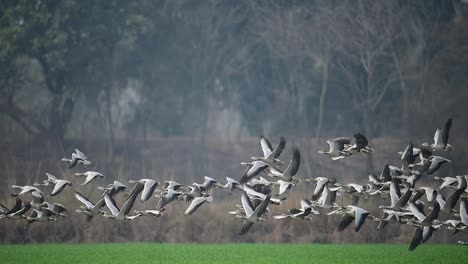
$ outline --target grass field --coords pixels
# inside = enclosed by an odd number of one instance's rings
[[[313,264],[328,263],[357,263],[361,264],[370,263],[389,263],[393,264],[402,263],[410,264],[423,263],[467,263],[468,257],[468,247],[459,245],[424,245],[413,252],[409,252],[406,245],[341,245],[305,244],[168,244],[142,243],[129,243],[127,244],[72,244],[4,245],[0,246],[0,263],[4,264],[11,263],[42,263],[47,264],[58,263],[62,264],[81,263],[126,263],[130,264],[141,263],[266,263],[309,263]]]

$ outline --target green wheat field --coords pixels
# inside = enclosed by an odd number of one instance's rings
[[[406,245],[389,245],[381,244],[377,245],[355,244],[350,245],[340,244],[336,245],[328,244],[196,244],[167,244],[145,243],[126,243],[124,244],[64,244],[4,245],[0,246],[0,258],[2,264],[13,263],[42,263],[47,264],[58,263],[62,264],[81,263],[127,263],[131,264],[142,263],[260,263],[310,263],[314,264],[327,263],[357,263],[361,264],[370,263],[389,263],[393,264],[402,263],[410,264],[423,263],[468,263],[468,247],[459,245],[423,245],[413,252],[409,252]]]

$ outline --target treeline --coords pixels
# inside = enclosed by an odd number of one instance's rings
[[[0,5],[0,131],[3,137],[21,136],[62,141],[66,137],[83,138],[107,138],[110,153],[115,138],[145,138],[159,136],[239,138],[246,135],[275,134],[316,137],[361,131],[369,137],[384,135],[422,135],[421,128],[433,128],[433,122],[442,122],[449,116],[461,119],[466,111],[468,75],[466,71],[468,59],[467,5],[458,0],[380,1],[242,1],[211,0],[207,1],[180,0],[176,1],[122,0],[98,1],[17,1],[3,1]],[[460,121],[457,126],[466,126]]]

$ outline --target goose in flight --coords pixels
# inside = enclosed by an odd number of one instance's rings
[[[454,192],[448,196],[448,198],[444,201],[443,195],[440,193],[438,194],[437,199],[438,203],[444,212],[451,213],[452,213],[453,209],[457,203],[457,202],[460,198],[467,188],[467,181],[465,177],[463,176],[456,176],[459,184]]]
[[[20,192],[16,194],[11,194],[14,196],[27,194],[25,193],[36,192],[42,194],[42,191],[36,187],[34,186],[30,186],[28,185],[24,186],[12,185],[11,187],[15,189],[19,189],[21,190]]]
[[[135,215],[144,216],[149,216],[158,217],[163,216],[163,211],[166,209],[164,208],[160,209],[162,210],[134,210]]]
[[[408,250],[411,251],[415,250],[420,244],[427,242],[432,235],[434,230],[439,230],[441,225],[441,224],[437,225],[421,226],[416,226]]]
[[[171,180],[169,181],[165,181],[162,187],[163,187],[163,190],[168,191],[166,190],[171,190],[178,191],[183,188],[183,185],[177,182]]]
[[[108,196],[114,197],[115,195],[128,189],[125,185],[118,181],[114,181],[111,185],[110,183],[107,187],[99,187],[96,189],[104,191],[104,193],[101,198],[104,198],[104,196],[106,193],[110,195]]]
[[[401,195],[400,190],[399,184],[394,180],[393,179],[390,185],[390,191],[391,205],[389,206],[384,206],[382,205],[378,207],[384,209],[389,209],[395,211],[402,211],[403,207],[405,207],[408,202],[411,198],[412,192],[411,188],[407,187],[403,195]]]
[[[88,171],[84,173],[75,173],[76,176],[86,176],[86,177],[85,181],[81,184],[79,184],[83,186],[89,183],[98,177],[103,178],[105,177],[101,173],[94,171]]]
[[[141,179],[137,181],[133,180],[130,180],[129,183],[134,183],[143,185],[143,190],[141,194],[141,201],[144,202],[149,200],[154,192],[159,183],[154,180],[150,179]]]
[[[312,207],[309,201],[302,199],[304,200],[300,200],[301,208],[293,208],[288,211],[288,213],[286,213],[279,215],[273,216],[274,219],[282,219],[289,218],[295,220],[303,220],[307,219],[308,220],[312,220],[310,219],[312,218],[308,217],[311,213],[312,214],[318,215],[320,213]]]
[[[273,184],[276,186],[278,186],[278,190],[277,194],[273,194],[272,197],[273,197],[280,200],[284,200],[287,198],[287,194],[289,193],[292,188],[293,184],[294,185],[296,184],[292,182],[282,181],[284,180],[279,180]],[[275,189],[276,191],[276,188]]]
[[[351,139],[347,137],[342,137],[331,140],[327,140],[327,142],[329,146],[329,151],[327,151],[319,150],[318,153],[328,155],[332,160],[336,160],[345,158],[347,156],[352,155],[348,152],[344,151],[345,147],[346,145],[346,147],[351,143]]]
[[[441,177],[435,176],[434,179],[437,180],[441,180],[442,182],[442,183],[438,188],[439,190],[457,185],[458,181],[459,180],[455,177]]]
[[[32,185],[37,186],[48,186],[52,183],[53,184],[56,182],[57,178],[57,177],[49,173],[45,173],[47,177],[47,180],[45,180],[41,183],[35,183]]]
[[[278,158],[284,149],[286,144],[286,141],[284,137],[280,137],[280,142],[278,146],[274,149],[273,149],[272,145],[269,140],[265,137],[261,135],[260,142],[263,154],[263,157],[253,157],[250,159],[258,161],[262,161],[268,165],[269,166],[280,165],[284,165],[284,162],[278,159]]]
[[[350,205],[349,205],[345,207],[341,207],[327,214],[328,215],[339,214],[343,215],[342,216],[340,223],[338,227],[338,231],[342,231],[354,221],[355,223],[355,232],[358,232],[361,228],[365,222],[365,221],[369,216],[370,218],[370,213],[366,210],[356,206]]]
[[[270,196],[268,195],[258,206],[254,208],[252,203],[251,201],[245,192],[242,195],[241,199],[242,203],[242,206],[245,212],[245,215],[237,215],[235,216],[244,220],[243,223],[242,228],[240,232],[241,235],[246,233],[250,229],[253,224],[260,221],[264,221],[264,219],[260,217],[263,215],[267,208],[270,201]]]
[[[51,193],[51,196],[55,196],[62,192],[66,186],[71,186],[73,185],[70,181],[58,179],[55,181],[55,185]]]
[[[430,147],[432,150],[437,151],[451,151],[455,148],[449,144],[448,143],[449,135],[452,124],[452,118],[449,118],[443,126],[442,128],[436,130],[434,137],[434,143],[430,144],[431,143],[423,143],[422,146],[426,147]]]
[[[360,196],[364,196],[366,198],[368,197],[367,190],[368,188],[369,187],[354,183],[349,183],[344,185],[338,184],[337,186],[339,189],[351,195],[352,197],[352,205],[358,205],[359,200]]]
[[[437,190],[430,187],[420,187],[416,189],[414,189],[414,193],[412,198],[411,199],[412,203],[413,202],[421,198],[424,194],[426,195],[426,199],[428,202],[432,202],[436,200],[437,194]]]
[[[429,175],[433,174],[434,173],[439,170],[444,163],[451,162],[451,161],[443,157],[439,156],[431,156],[425,163],[425,164],[423,167],[422,172],[424,172]]]
[[[28,221],[28,225],[32,223],[33,222],[44,222],[55,221],[58,219],[57,218],[54,213],[54,212],[46,208],[43,208],[43,210],[39,210],[41,211],[34,209],[32,210],[31,215],[26,218]]]
[[[77,165],[79,163],[80,163],[86,166],[90,166],[92,164],[85,154],[77,149],[75,149],[75,151],[72,155],[71,159],[66,158],[62,158],[62,162],[63,161],[70,163],[69,166],[70,169]]]
[[[225,185],[222,185],[218,184],[218,187],[224,189],[229,190],[227,191],[231,192],[236,189],[240,189],[239,188],[241,184],[237,181],[229,177],[225,177],[227,181]]]
[[[43,202],[41,210],[46,209],[53,213],[54,216],[59,217],[65,217],[69,215],[68,211],[62,204],[56,203]]]
[[[88,222],[92,220],[92,218],[96,215],[102,214],[103,212],[100,208],[104,206],[105,202],[103,197],[95,204],[94,204],[88,199],[80,193],[76,191],[75,192],[75,197],[84,205],[80,207],[80,208],[76,210],[76,212],[85,214],[88,217],[86,218]]]
[[[355,143],[356,144],[347,146],[343,151],[352,154],[359,153],[359,152],[368,154],[374,152],[374,149],[368,146],[368,141],[366,137],[363,134],[357,133],[355,135],[354,133]]]
[[[329,187],[325,185],[322,192],[321,193],[319,199],[316,201],[312,202],[314,206],[322,208],[327,208],[327,209],[339,207],[336,203],[336,200],[337,192],[339,189],[339,187]]]
[[[379,224],[377,228],[378,230],[382,230],[390,223],[394,223],[401,224],[402,222],[403,213],[392,210],[384,209],[383,212],[383,216],[380,218],[375,218],[374,220],[378,222],[379,222]]]
[[[205,175],[203,184],[194,183],[194,185],[196,185],[203,191],[210,191],[210,190],[213,186],[217,186],[218,184],[217,180],[214,179],[210,177],[206,176]]]
[[[168,189],[164,191],[159,196],[160,198],[156,207],[156,210],[160,211],[168,204],[172,202],[178,198],[178,197],[184,193],[177,191],[176,191],[172,189]]]
[[[239,181],[242,184],[249,182],[250,180],[258,175],[267,168],[268,168],[268,164],[262,161],[254,161],[250,163],[242,162],[241,161],[241,165],[247,165],[247,168]]]
[[[106,193],[104,198],[106,206],[108,207],[111,212],[111,214],[104,212],[103,216],[109,218],[114,219],[120,221],[127,221],[132,220],[140,216],[139,214],[131,216],[128,215],[139,193],[143,191],[144,186],[140,184],[135,184],[130,195],[120,210],[117,206],[113,198],[107,193]]]
[[[313,193],[312,200],[317,200],[320,196],[323,191],[325,186],[329,184],[333,184],[336,183],[336,180],[332,178],[322,177],[317,177],[314,179],[306,179],[305,181],[311,182],[309,181],[315,181],[315,187]]]
[[[18,212],[23,206],[22,200],[16,196],[15,203],[11,209],[9,209],[3,205],[1,205],[1,207],[0,218],[4,218],[11,214]]]
[[[293,156],[288,166],[284,172],[274,167],[269,167],[270,172],[268,175],[279,179],[284,181],[291,182],[295,179],[297,183],[297,179],[294,178],[298,170],[300,165],[301,159],[300,151],[296,148],[294,147],[292,151],[293,152]]]
[[[433,208],[431,212],[426,216],[422,210],[415,204],[415,203],[411,202],[409,204],[409,208],[414,217],[413,219],[408,219],[406,223],[407,224],[415,226],[430,226],[433,224],[433,220],[437,219],[438,216],[440,211],[440,206],[438,202],[433,203]]]
[[[197,197],[192,200],[189,207],[186,209],[185,213],[186,215],[190,215],[192,214],[206,202],[212,202],[213,200],[214,199],[210,196],[203,196],[201,197]]]

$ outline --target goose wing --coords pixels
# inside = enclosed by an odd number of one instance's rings
[[[5,214],[11,214],[19,211],[20,209],[21,211],[22,205],[22,201],[21,199],[17,197],[14,205],[10,210],[6,210]]]
[[[51,193],[51,196],[54,196],[58,194],[65,188],[68,183],[69,185],[69,182],[64,180],[57,180],[53,190]]]
[[[390,191],[391,205],[392,207],[396,206],[397,203],[401,195],[400,190],[400,189],[397,182],[394,180],[392,180],[390,186]]]
[[[448,209],[452,210],[461,196],[463,194],[467,187],[467,182],[464,177],[460,177],[461,182],[460,185],[457,190],[456,190],[449,196],[448,197],[444,206],[443,207],[444,209]]]
[[[279,195],[284,194],[284,193],[292,188],[292,183],[283,181],[281,181],[279,189],[279,193],[278,193]]]
[[[353,207],[355,212],[355,232],[358,232],[365,222],[366,219],[369,214],[369,212],[361,208],[357,207]]]
[[[75,197],[87,207],[85,208],[93,208],[95,205],[80,193],[76,191],[75,192]]]
[[[4,213],[9,211],[9,209],[2,204],[0,202],[0,214],[4,214]]]
[[[52,183],[55,183],[57,179],[57,177],[49,173],[45,173],[48,178],[48,181]]]
[[[403,169],[409,169],[409,165],[413,164],[415,160],[415,158],[413,154],[413,145],[411,140],[403,153],[401,158],[403,166]]]
[[[143,191],[141,197],[141,201],[146,201],[150,199],[152,194],[153,194],[157,186],[157,182],[153,180],[146,180],[144,186]]]
[[[121,214],[126,215],[129,213],[134,204],[137,197],[143,190],[144,186],[141,184],[135,184],[135,185],[130,195],[122,207],[120,211]]]
[[[392,177],[391,178],[391,173],[389,164],[386,164],[386,165],[383,170],[379,178],[380,181],[382,182],[386,182],[391,181]]]
[[[246,234],[250,229],[253,225],[255,223],[247,221],[244,220],[242,226],[241,230],[239,234],[242,235]]]
[[[107,193],[105,193],[104,200],[106,205],[114,216],[119,214],[120,211],[115,202],[113,198]]]
[[[449,135],[452,124],[452,118],[449,118],[446,122],[442,128],[440,132],[440,137],[444,146],[446,146],[448,143]]]
[[[76,152],[77,158],[78,158],[82,160],[89,160],[88,158],[84,153],[77,149],[75,149],[75,154]]]
[[[416,227],[411,240],[410,245],[408,249],[411,251],[412,251],[417,248],[422,241],[423,233],[423,229],[419,227]]]
[[[270,156],[273,151],[273,148],[271,143],[266,137],[262,136],[260,138],[260,142],[263,154],[265,158]]]
[[[186,210],[185,213],[186,215],[190,215],[192,214],[206,202],[212,200],[212,197],[210,196],[206,197],[197,197],[193,199],[190,205]]]
[[[249,181],[252,178],[256,176],[262,172],[262,171],[268,167],[269,166],[265,163],[261,161],[255,161],[254,160],[253,165],[248,166],[239,182],[241,183],[245,183]]]
[[[286,141],[284,137],[280,137],[280,142],[278,146],[274,149],[269,157],[272,158],[278,158],[284,149],[286,145]]]
[[[263,213],[264,213],[268,206],[270,201],[271,196],[269,195],[267,195],[265,199],[256,207],[253,213],[255,216],[260,217],[261,217]]]
[[[433,204],[433,208],[431,212],[426,216],[422,222],[429,223],[430,223],[438,217],[440,210],[440,206],[437,202]]]
[[[166,195],[161,196],[156,207],[156,210],[161,210],[168,204],[175,200],[180,193],[174,191],[170,189],[164,194]]]
[[[413,203],[410,203],[409,206],[411,212],[413,213],[414,217],[416,217],[419,221],[423,221],[426,217],[423,212],[421,212],[419,208]]]
[[[352,215],[347,214],[343,214],[343,215],[340,222],[338,227],[338,231],[340,232],[342,231],[354,221],[355,217]]]
[[[295,147],[293,147],[293,157],[284,173],[282,174],[292,176],[296,175],[300,165],[301,159],[300,151]]]
[[[332,141],[336,150],[341,151],[345,148],[345,145],[347,145],[351,144],[351,138],[347,137],[339,137],[341,138],[337,138]]]
[[[435,133],[434,136],[434,145],[440,145],[442,142],[440,129],[438,128]]]
[[[368,145],[368,141],[366,137],[363,135],[359,133],[354,134],[354,135],[356,142],[356,146],[358,149],[362,149],[366,147]]]
[[[241,200],[242,206],[244,209],[246,216],[249,217],[253,214],[254,210],[253,209],[253,205],[246,192],[243,192],[242,195]]]
[[[467,202],[467,198],[462,198],[460,202],[460,218],[463,224],[468,225],[468,211]]]

